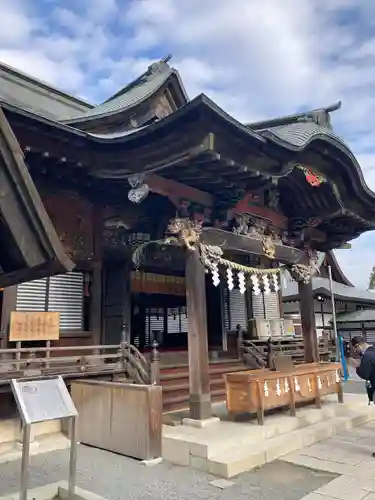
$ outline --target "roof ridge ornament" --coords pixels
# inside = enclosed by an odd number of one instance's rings
[[[253,123],[246,124],[247,127],[254,130],[262,130],[271,129],[275,127],[282,127],[286,125],[291,125],[302,122],[313,122],[320,126],[332,129],[330,121],[330,113],[331,113],[341,108],[341,100],[331,105],[295,114]]]
[[[311,111],[308,115],[312,120],[315,123],[320,126],[332,129],[331,118],[330,113],[335,111],[341,108],[341,100],[336,103],[321,109]]]
[[[147,76],[154,75],[152,74],[158,73],[162,73],[168,69],[170,69],[168,62],[171,60],[172,56],[170,54],[156,62],[154,62],[150,65],[149,66],[147,72]]]

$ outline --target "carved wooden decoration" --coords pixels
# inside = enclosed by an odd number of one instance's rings
[[[74,260],[81,260],[91,259],[93,255],[94,245],[93,212],[93,206],[87,201],[71,193],[62,192],[47,196],[43,201],[47,211],[53,223],[67,254]]]

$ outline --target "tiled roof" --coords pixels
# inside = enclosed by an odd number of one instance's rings
[[[344,140],[333,131],[331,124],[330,113],[340,108],[341,102],[331,106],[295,115],[291,115],[279,118],[246,125],[250,128],[258,132],[262,135],[278,142],[289,145],[298,149],[304,147],[310,142],[318,137],[327,138],[339,143],[346,148],[348,148]]]
[[[333,290],[335,298],[342,300],[352,300],[358,302],[375,303],[375,292],[359,289],[356,287],[347,286],[333,281]],[[329,295],[330,293],[330,286],[328,278],[323,278],[317,277],[312,279],[313,291],[316,296],[316,294]],[[298,301],[299,297],[298,284],[294,281],[287,283],[287,287],[283,287],[282,291],[283,301]]]
[[[145,73],[118,92],[113,96],[101,104],[86,112],[82,116],[75,117],[70,120],[65,120],[64,123],[77,123],[88,120],[115,114],[121,110],[127,109],[132,107],[143,101],[154,94],[166,81],[170,76],[177,72],[164,60],[151,65]]]
[[[341,143],[346,147],[347,146],[344,140],[327,127],[321,126],[311,121],[312,122],[299,122],[291,124],[283,125],[278,126],[261,131],[260,132],[262,135],[275,138],[283,142],[288,143],[298,148],[303,147],[306,145],[318,136],[321,136],[326,138],[330,138]]]
[[[363,322],[375,322],[375,309],[368,309],[364,310],[348,312],[338,313],[336,317],[337,323],[358,322],[362,323]]]

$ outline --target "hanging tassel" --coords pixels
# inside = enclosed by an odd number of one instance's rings
[[[253,288],[253,291],[254,295],[259,295],[261,292],[259,284],[259,280],[257,275],[256,274],[252,274],[254,275],[251,275],[251,280]]]
[[[296,394],[298,391],[299,393],[301,389],[300,386],[298,379],[295,376],[294,379],[294,385]]]
[[[264,286],[264,292],[265,294],[269,294],[271,292],[270,287],[269,279],[267,275],[265,273],[262,278],[262,279]]]
[[[277,396],[280,396],[282,393],[280,384],[280,380],[278,379],[277,378],[276,388],[276,392]]]
[[[212,271],[212,281],[214,286],[217,287],[220,283],[220,277],[219,273],[218,266],[217,264],[212,264],[211,273]]]
[[[272,278],[272,286],[274,291],[277,292],[278,292],[280,288],[277,274],[275,273],[273,273]]]
[[[233,290],[234,286],[233,279],[233,273],[231,269],[229,268],[227,268],[227,282],[228,288],[230,291]]]
[[[237,275],[238,278],[239,288],[241,294],[244,294],[246,290],[245,275],[243,271],[239,271]]]
[[[264,382],[264,393],[265,397],[268,397],[269,396],[269,392],[268,383],[266,382]]]

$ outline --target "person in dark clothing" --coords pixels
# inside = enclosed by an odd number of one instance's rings
[[[356,368],[356,372],[359,377],[366,381],[370,382],[371,386],[375,391],[375,347],[366,343],[361,337],[354,337],[351,341],[352,346],[354,354],[360,355],[360,363]]]
[[[353,353],[360,356],[360,361],[358,366],[356,366],[356,372],[358,376],[362,379],[366,381],[366,389],[369,400],[369,404],[374,401],[375,385],[375,347],[367,343],[360,337],[354,337],[351,341]],[[375,452],[371,454],[375,459]]]

